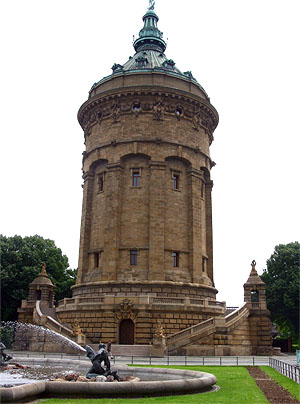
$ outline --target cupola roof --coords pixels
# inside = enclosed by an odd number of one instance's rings
[[[46,271],[46,266],[45,262],[42,262],[41,264],[42,268],[41,272],[38,274],[36,278],[32,281],[30,285],[48,285],[54,287],[54,286],[48,275]]]
[[[157,24],[159,18],[154,10],[155,0],[149,0],[149,8],[143,17],[144,25],[139,33],[139,37],[133,42],[133,46],[136,52],[134,56],[130,56],[128,61],[123,65],[116,63],[112,66],[112,75],[105,77],[93,85],[90,92],[101,83],[109,78],[119,75],[137,72],[150,72],[154,71],[179,76],[182,78],[193,81],[203,92],[209,101],[209,97],[203,88],[193,76],[191,71],[183,72],[177,68],[176,64],[173,59],[168,59],[164,52],[167,46],[166,42],[163,39],[163,33],[158,29]]]
[[[256,262],[254,259],[251,264],[251,270],[250,275],[246,283],[244,286],[248,284],[256,284],[254,285],[260,284],[264,284],[264,283],[258,274],[256,268],[255,269],[256,263]]]
[[[166,48],[166,43],[163,39],[163,33],[157,28],[157,23],[159,19],[154,10],[149,8],[145,15],[143,16],[144,26],[139,33],[139,38],[135,40],[133,45],[136,52],[144,50],[155,50],[159,52],[164,52]]]

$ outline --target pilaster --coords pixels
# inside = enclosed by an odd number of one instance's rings
[[[205,182],[205,203],[206,225],[206,243],[207,265],[207,274],[211,281],[214,286],[213,269],[213,241],[212,218],[212,201],[211,194],[213,185],[213,181],[210,180]]]
[[[166,166],[165,162],[156,161],[151,161],[149,165],[150,169],[150,189],[149,196],[150,194],[149,209],[149,267],[148,280],[164,280],[164,250],[165,228],[165,174]]]
[[[120,209],[122,202],[121,188],[123,167],[120,163],[107,164],[106,171],[106,217],[104,227],[105,228],[104,255],[102,281],[111,280],[116,280],[116,274],[119,264],[120,229]]]
[[[78,276],[77,274],[76,284],[79,284],[84,281],[84,276],[88,270],[89,260],[88,254],[90,243],[91,222],[92,218],[92,205],[93,201],[94,181],[94,172],[88,170],[83,176],[84,181],[83,190],[82,216],[81,220],[80,243],[79,253],[78,270]]]
[[[200,283],[202,268],[203,242],[202,228],[204,224],[202,223],[203,219],[203,203],[201,199],[201,188],[203,172],[192,168],[188,170],[187,174],[189,181],[189,252],[190,250],[189,259],[189,265],[191,276],[191,282]]]

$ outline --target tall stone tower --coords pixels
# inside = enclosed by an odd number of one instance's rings
[[[135,53],[125,64],[113,64],[111,74],[92,86],[88,100],[79,108],[78,119],[84,131],[86,150],[83,157],[83,201],[78,276],[72,299],[66,299],[57,309],[60,320],[69,323],[78,321],[87,338],[96,343],[100,339],[126,344],[142,344],[150,342],[157,327],[162,326],[169,335],[224,312],[224,304],[217,302],[213,276],[213,257],[211,197],[212,183],[209,173],[213,165],[209,150],[218,121],[218,115],[205,91],[189,71],[183,73],[177,67],[174,61],[165,55],[166,44],[157,25],[158,17],[154,10],[154,4],[150,1],[150,6],[143,18],[144,25],[133,45]]]

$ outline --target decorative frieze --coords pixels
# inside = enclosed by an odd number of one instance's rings
[[[142,113],[152,112],[154,120],[163,121],[166,114],[174,115],[178,120],[185,119],[189,120],[193,128],[198,131],[202,129],[209,135],[212,141],[212,134],[218,122],[218,118],[213,110],[203,100],[203,104],[198,100],[197,102],[189,97],[183,96],[179,97],[172,94],[168,93],[164,93],[157,97],[157,93],[148,91],[147,93],[143,92],[139,92],[141,98],[134,98],[130,101],[133,94],[129,93],[116,94],[108,99],[108,97],[103,97],[85,106],[79,113],[79,121],[84,131],[85,137],[90,135],[92,127],[97,124],[101,124],[104,119],[111,119],[112,123],[120,122],[122,114],[134,113],[137,118]],[[177,103],[179,98],[181,102]],[[154,101],[150,100],[154,97]]]

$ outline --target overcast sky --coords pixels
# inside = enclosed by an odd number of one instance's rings
[[[276,244],[293,242],[300,239],[299,198],[300,149],[299,116],[300,73],[299,52],[300,26],[299,22],[300,0],[156,0],[155,10],[160,19],[158,25],[168,43],[166,55],[174,60],[181,71],[190,70],[209,95],[220,116],[220,122],[214,134],[215,139],[211,148],[211,157],[218,164],[212,169],[213,189],[214,262],[215,283],[219,292],[217,299],[226,301],[228,306],[239,306],[243,301],[243,286],[249,275],[253,258],[257,261],[257,271],[261,273]],[[83,133],[77,121],[77,111],[88,96],[88,92],[93,83],[110,74],[113,63],[124,64],[133,53],[132,40],[143,26],[142,18],[148,7],[148,0],[71,0],[14,0],[2,2],[0,27],[2,40],[1,107],[1,157],[0,162],[2,191],[0,201],[0,233],[8,236],[19,235],[24,236],[37,234],[54,240],[57,246],[68,256],[71,268],[77,267],[80,229],[82,194],[81,162],[84,149]]]

